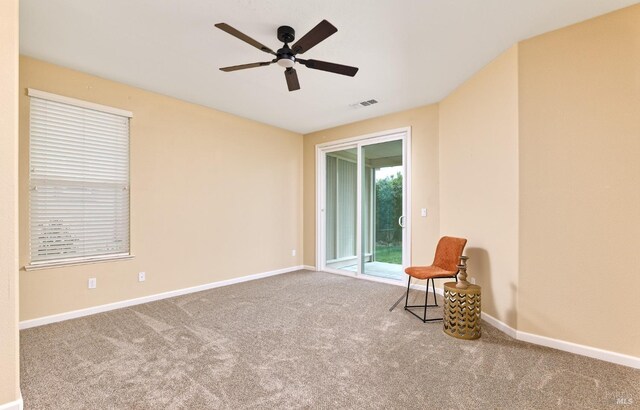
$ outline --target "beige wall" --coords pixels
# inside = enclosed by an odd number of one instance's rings
[[[18,299],[18,200],[17,196],[18,182],[18,165],[17,161],[18,137],[18,0],[5,0],[0,3],[0,405],[17,400],[19,396]]]
[[[469,238],[465,252],[469,257],[469,273],[483,289],[483,311],[513,327],[517,327],[516,308],[516,297],[518,289],[518,47],[514,46],[480,71],[440,103],[439,137],[440,189],[440,234]]]
[[[640,140],[640,6],[635,6],[523,42],[520,46],[520,277],[518,304],[518,324],[519,330],[640,357],[640,298],[635,291],[640,277]]]
[[[28,135],[29,101],[24,89],[32,88],[132,111],[131,136],[131,248],[135,258],[130,260],[33,271],[22,271],[20,287],[20,319],[24,320],[252,274],[300,265],[302,261],[302,139],[301,135],[46,63],[22,57],[20,71],[20,267],[28,263]],[[97,277],[97,289],[87,290],[88,277]],[[136,278],[139,271],[146,271],[146,281],[140,284]],[[290,255],[295,248],[298,256]]]
[[[323,143],[388,130],[410,126],[412,136],[411,175],[412,179],[411,210],[413,219],[411,228],[412,240],[412,262],[418,264],[431,264],[439,233],[438,166],[438,105],[429,105],[422,107],[309,134],[304,137],[304,265],[316,266],[316,251],[315,178],[315,145]],[[429,216],[425,218],[420,217],[420,211],[423,207],[428,208]]]

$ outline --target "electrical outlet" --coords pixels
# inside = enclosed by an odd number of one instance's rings
[[[144,272],[139,272],[138,275],[138,281],[141,282],[145,281],[146,277],[146,273]]]
[[[88,288],[91,289],[95,289],[97,286],[97,279],[95,278],[89,278],[88,281]]]
[[[426,217],[427,215],[427,209],[425,208],[421,208],[421,215],[422,217]]]
[[[474,277],[470,277],[469,280],[470,283],[472,284],[476,284],[476,278]]]
[[[296,256],[296,251],[294,248],[291,252],[291,256]]]

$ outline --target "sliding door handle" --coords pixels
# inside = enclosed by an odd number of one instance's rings
[[[398,218],[398,224],[400,227],[405,228],[405,217],[406,216],[402,215]]]

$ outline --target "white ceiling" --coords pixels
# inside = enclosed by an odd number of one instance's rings
[[[304,0],[21,0],[20,45],[22,54],[301,133],[306,133],[439,101],[487,63],[518,41],[636,3],[634,0]],[[360,70],[354,78],[296,66],[302,90],[288,92],[282,68],[276,65],[227,73],[219,71],[219,67],[271,60],[270,56],[214,27],[214,23],[225,22],[275,50],[281,46],[276,37],[276,28],[281,25],[292,25],[298,39],[323,19],[328,19],[339,31],[301,57],[358,66]],[[379,104],[353,109],[350,104],[376,98]]]

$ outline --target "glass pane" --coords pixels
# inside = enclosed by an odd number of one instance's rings
[[[402,140],[388,142],[364,146],[362,154],[363,161],[362,184],[362,247],[364,251],[362,265],[362,273],[383,278],[402,280],[403,276],[402,266],[403,232],[400,219],[403,215],[403,169]]]
[[[325,196],[326,200],[325,207],[326,219],[326,267],[353,272],[357,272],[358,260],[356,251],[357,207],[357,152],[356,148],[326,153],[326,191]]]

